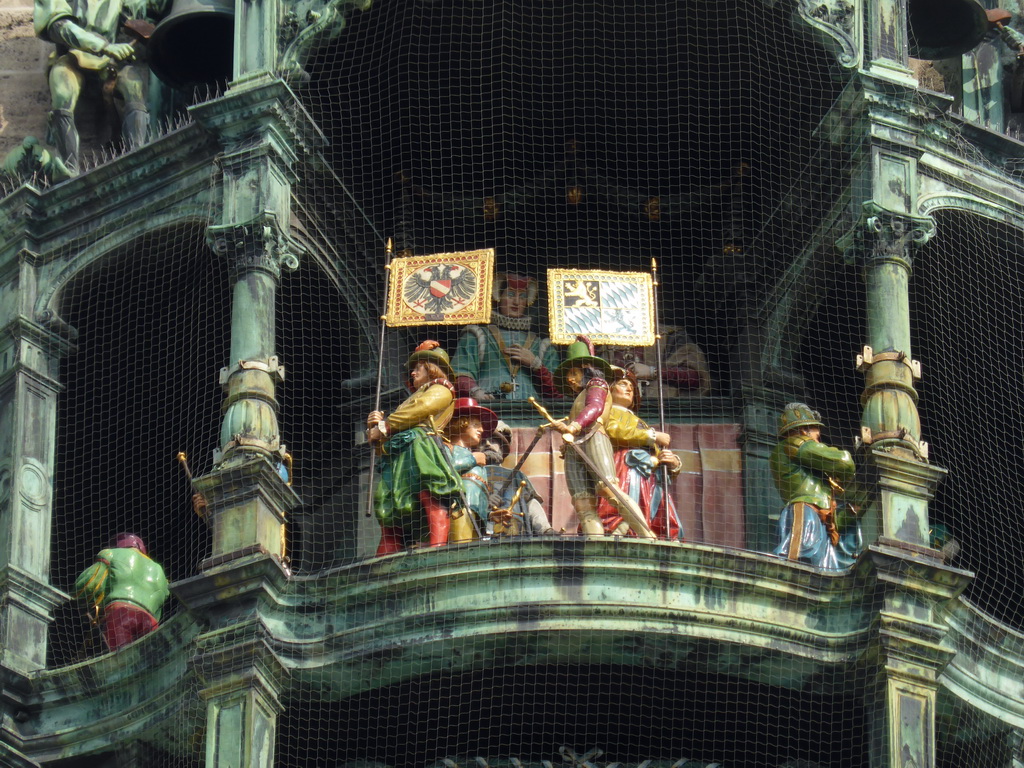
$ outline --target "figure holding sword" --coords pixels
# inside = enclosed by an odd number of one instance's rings
[[[566,444],[565,463],[566,479],[582,533],[588,535],[603,535],[605,531],[597,510],[597,495],[608,498],[618,509],[624,520],[638,538],[656,539],[655,535],[648,526],[638,505],[619,489],[614,465],[613,450],[604,426],[612,407],[609,384],[610,366],[606,361],[594,355],[593,346],[586,336],[577,336],[577,340],[568,346],[566,358],[555,371],[555,381],[564,394],[576,396],[567,422],[553,419],[548,412],[531,398],[532,402],[555,429],[561,433]]]

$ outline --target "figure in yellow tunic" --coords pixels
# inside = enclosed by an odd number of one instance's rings
[[[641,509],[648,525],[659,537],[673,539],[681,538],[680,524],[672,495],[666,494],[660,465],[666,467],[673,478],[681,470],[681,463],[676,455],[669,451],[670,435],[651,428],[636,414],[642,400],[634,373],[612,365],[611,399],[613,404],[604,426],[613,449],[616,473],[620,487]],[[598,508],[605,530],[610,533],[624,534],[628,529],[617,509],[607,499],[600,499]]]
[[[366,421],[368,441],[379,450],[378,467],[380,479],[374,491],[374,509],[383,534],[376,555],[389,554],[417,542],[427,541],[432,547],[447,543],[450,523],[449,515],[453,500],[461,494],[462,480],[454,470],[439,437],[440,431],[447,425],[453,412],[454,388],[451,382],[452,372],[448,356],[436,341],[428,340],[419,345],[407,361],[408,385],[412,394],[389,416],[380,411],[371,412]]]

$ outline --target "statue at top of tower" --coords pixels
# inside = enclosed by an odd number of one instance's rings
[[[779,542],[773,552],[779,556],[833,570],[844,569],[853,564],[862,547],[860,525],[855,516],[855,510],[846,499],[848,487],[854,480],[855,466],[850,452],[824,444],[820,440],[823,424],[819,413],[803,403],[789,403],[779,418],[779,442],[770,455],[770,467],[775,484],[786,505],[779,518]]]
[[[82,94],[93,94],[101,100],[104,113],[115,112],[120,119],[122,141],[129,150],[138,147],[147,141],[149,129],[147,98],[148,67],[139,61],[137,44],[152,30],[148,18],[162,10],[163,0],[34,0],[34,28],[37,36],[56,45],[56,50],[51,54],[48,73],[51,102],[48,124],[48,139],[72,174],[79,173],[80,151],[80,136],[75,114]]]
[[[463,332],[452,360],[459,397],[470,397],[482,402],[501,400],[525,400],[532,396],[544,400],[561,397],[553,379],[553,372],[559,364],[559,354],[546,335],[536,333],[531,327],[532,322],[528,312],[537,299],[539,288],[536,278],[512,273],[497,273],[495,277],[492,296],[495,307],[491,324],[486,326],[470,325]]]
[[[169,596],[168,584],[163,568],[149,557],[146,545],[138,535],[126,532],[117,534],[109,546],[98,553],[93,564],[79,575],[75,583],[75,595],[90,601],[90,619],[99,626],[105,642],[110,650],[115,651],[151,632],[158,626],[163,604]]]

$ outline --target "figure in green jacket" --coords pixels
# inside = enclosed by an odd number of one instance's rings
[[[132,533],[120,533],[115,536],[110,548],[101,550],[96,556],[95,562],[80,575],[75,583],[75,596],[88,599],[91,608],[90,617],[97,623],[110,650],[116,650],[155,630],[158,624],[163,604],[169,596],[168,584],[163,568],[148,557],[146,545],[140,537]]]
[[[381,540],[375,555],[391,554],[419,543],[440,546],[448,543],[450,530],[450,509],[463,490],[462,478],[455,470],[439,436],[451,419],[454,408],[454,386],[451,382],[453,375],[448,356],[436,340],[427,340],[416,347],[406,362],[410,395],[394,412],[372,411],[367,418],[367,440],[376,448],[379,479],[373,492],[375,514],[381,527]]]
[[[855,466],[850,452],[820,442],[822,424],[819,413],[802,403],[789,403],[779,418],[779,436],[781,440],[770,455],[770,466],[775,484],[786,505],[782,511],[779,522],[779,542],[774,551],[775,555],[833,570],[840,570],[852,565],[862,546],[860,527],[843,498],[844,487],[854,479]]]

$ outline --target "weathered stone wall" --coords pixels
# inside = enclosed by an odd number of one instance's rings
[[[33,135],[43,143],[45,136],[49,97],[46,79],[46,61],[53,46],[36,38],[32,30],[32,0],[0,0],[0,160],[26,136]]]

